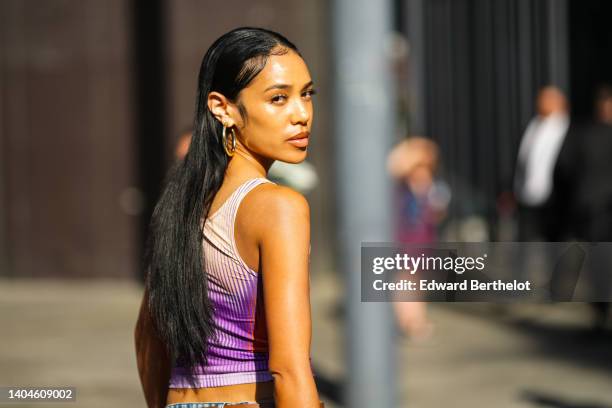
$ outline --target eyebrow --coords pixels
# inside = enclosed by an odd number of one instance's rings
[[[265,92],[272,89],[287,89],[292,87],[291,85],[285,84],[274,84],[276,85],[272,85],[265,89],[264,92]],[[302,87],[302,90],[307,88],[312,85],[313,85],[313,81],[312,80],[310,81]]]

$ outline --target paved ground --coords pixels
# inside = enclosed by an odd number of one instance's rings
[[[397,338],[399,399],[401,407],[530,407],[599,408],[612,407],[612,335],[592,335],[588,329],[588,308],[581,304],[501,306],[477,304],[434,304],[430,306],[431,317],[436,326],[435,334],[428,342],[418,344]],[[137,284],[126,282],[110,282],[0,281],[0,385],[69,385],[77,387],[77,402],[67,407],[145,407],[137,377],[133,349],[132,332],[142,291]],[[342,327],[342,313],[338,306],[341,285],[332,275],[318,274],[312,280],[314,330],[313,363],[317,370],[322,394],[329,408],[338,408],[344,377]],[[20,404],[14,406],[40,408],[47,404]]]

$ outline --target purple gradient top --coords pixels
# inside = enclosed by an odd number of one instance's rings
[[[256,178],[248,181],[241,185],[214,214],[209,217],[205,224],[203,245],[204,259],[204,269],[208,279],[208,294],[213,307],[214,335],[208,342],[208,365],[196,367],[195,388],[202,388],[256,382],[272,381],[272,377],[268,369],[268,344],[263,301],[261,276],[247,266],[238,254],[234,234],[234,224],[238,206],[247,193],[257,186],[270,181],[264,178]],[[192,388],[194,384],[189,383],[188,372],[184,367],[176,366],[172,370],[169,388]]]

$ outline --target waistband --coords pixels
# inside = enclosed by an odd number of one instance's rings
[[[236,403],[224,402],[208,402],[204,403],[200,402],[191,402],[189,403],[176,403],[168,405],[164,408],[224,408],[228,407],[249,408],[275,408],[274,402],[240,402]],[[320,408],[325,408],[324,402],[320,402]]]
[[[275,404],[272,402],[261,402],[263,403],[251,402],[246,401],[244,402],[200,402],[178,403],[170,404],[165,407],[168,408],[224,408],[228,407],[247,408],[274,408]]]

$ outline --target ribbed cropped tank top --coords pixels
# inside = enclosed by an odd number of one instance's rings
[[[240,203],[249,192],[260,184],[271,182],[263,177],[246,181],[233,192],[223,205],[206,220],[203,231],[204,272],[207,278],[208,295],[213,309],[214,334],[208,341],[208,365],[195,367],[195,386],[199,388],[214,387],[246,383],[272,381],[272,377],[268,369],[268,345],[263,300],[261,275],[252,270],[239,256],[234,235],[234,227],[236,216]],[[189,370],[180,366],[175,366],[172,370],[168,388],[192,388],[193,384],[189,382]]]

